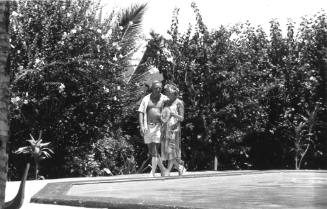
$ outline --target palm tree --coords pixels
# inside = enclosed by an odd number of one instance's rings
[[[119,25],[126,25],[131,22],[134,24],[130,26],[132,27],[127,27],[126,34],[123,35],[124,41],[122,41],[123,45],[127,43],[127,45],[133,47],[133,53],[128,54],[131,56],[126,57],[127,66],[124,73],[125,79],[126,84],[129,85],[129,89],[127,89],[131,95],[136,95],[141,92],[142,94],[142,89],[135,86],[132,84],[142,84],[151,85],[152,80],[162,80],[163,78],[159,71],[156,67],[152,66],[146,66],[144,56],[147,52],[148,41],[140,39],[137,36],[140,32],[143,15],[146,5],[136,5],[124,11]]]
[[[9,134],[8,111],[9,95],[8,91],[9,81],[9,77],[8,66],[7,66],[9,50],[10,49],[9,44],[9,36],[8,32],[9,20],[9,1],[0,1],[0,209],[2,209],[4,205],[5,193],[6,184],[7,176],[7,166],[8,156],[6,152],[6,145],[9,138]]]
[[[118,26],[123,28],[122,33],[123,31],[123,35],[120,42],[120,46],[123,48],[135,49],[135,44],[139,37],[142,27],[142,22],[144,14],[146,10],[147,4],[138,4],[134,5],[129,8],[123,10],[120,15],[120,18]]]
[[[120,65],[123,69],[122,73],[118,77],[123,80],[125,85],[124,91],[124,99],[122,102],[126,103],[125,107],[129,107],[131,103],[139,100],[140,95],[143,91],[142,89],[135,85],[135,83],[142,83],[148,73],[147,72],[140,76],[136,76],[135,72],[139,67],[143,57],[146,50],[147,42],[143,36],[142,38],[142,25],[143,17],[146,11],[147,4],[136,4],[122,10],[119,15],[119,20],[115,30],[119,29],[122,30],[122,35],[118,44],[121,48],[125,55],[123,57],[120,61]],[[135,77],[141,78],[136,80]]]
[[[51,142],[46,143],[42,143],[42,131],[40,131],[39,136],[37,140],[35,140],[33,136],[30,133],[30,140],[26,140],[29,142],[29,146],[25,146],[20,148],[16,151],[14,152],[17,154],[28,154],[33,157],[32,158],[34,162],[35,168],[35,179],[39,178],[38,177],[39,169],[39,164],[41,160],[52,157],[51,156],[51,154],[54,154],[53,150],[47,147],[50,143]]]
[[[9,35],[8,31],[9,25],[9,1],[0,1],[0,65],[0,209],[16,209],[20,208],[23,202],[24,196],[25,183],[27,176],[29,168],[29,164],[27,164],[20,186],[19,190],[17,194],[13,200],[5,203],[5,193],[7,177],[7,168],[8,156],[6,152],[6,146],[9,139],[9,131],[8,112],[9,94],[8,90],[10,77],[9,74],[8,57],[10,48],[9,45]]]
[[[137,84],[142,84],[151,85],[151,80],[162,80],[161,74],[159,74],[159,70],[153,66],[145,66],[144,61],[144,55],[146,52],[148,43],[144,38],[140,38],[141,31],[142,27],[142,21],[144,14],[146,10],[147,4],[143,4],[139,5],[134,5],[127,9],[125,9],[121,12],[119,24],[116,26],[123,28],[123,35],[120,42],[120,46],[126,50],[130,52],[123,58],[124,65],[123,78],[125,82],[126,86],[125,92],[129,95],[125,98],[134,98],[128,101],[135,101],[133,102],[140,100],[139,95],[143,94],[144,88],[140,88]]]

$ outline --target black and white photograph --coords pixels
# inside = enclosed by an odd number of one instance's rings
[[[0,0],[0,209],[252,209],[327,209],[327,0],[88,0]]]

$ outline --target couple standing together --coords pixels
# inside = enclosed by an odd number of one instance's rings
[[[159,81],[153,81],[151,88],[152,92],[144,97],[138,110],[139,114],[140,131],[148,148],[149,153],[152,159],[152,168],[150,173],[150,177],[154,177],[157,166],[160,168],[161,176],[169,176],[174,164],[177,169],[180,176],[186,171],[183,165],[183,161],[181,159],[181,127],[180,123],[184,118],[184,106],[182,101],[178,98],[179,90],[175,85],[169,84],[165,85],[164,90],[164,94],[161,94],[162,88],[162,83]],[[168,160],[168,167],[164,168],[163,161]]]

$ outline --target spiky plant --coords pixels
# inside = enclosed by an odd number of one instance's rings
[[[46,159],[51,157],[51,154],[54,154],[53,150],[47,147],[49,146],[50,142],[44,143],[42,143],[42,130],[41,132],[40,130],[38,139],[36,141],[32,134],[30,134],[30,138],[32,139],[26,140],[29,142],[29,146],[20,147],[19,149],[14,152],[17,154],[27,154],[31,156],[34,162],[35,168],[35,179],[39,178],[38,177],[39,169],[39,164],[41,160]]]

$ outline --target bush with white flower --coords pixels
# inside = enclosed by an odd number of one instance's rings
[[[27,0],[20,0],[12,7],[10,28],[11,38],[10,43],[13,47],[11,54],[11,70],[13,74],[11,90],[12,94],[10,114],[11,118],[11,132],[14,133],[11,138],[10,148],[14,150],[21,146],[25,137],[30,133],[35,134],[38,130],[42,130],[45,137],[51,140],[56,155],[49,164],[42,166],[46,178],[68,176],[72,173],[76,174],[70,167],[74,162],[78,162],[77,158],[86,162],[89,158],[86,154],[92,149],[91,145],[108,134],[115,137],[117,131],[120,127],[122,108],[125,104],[121,103],[124,96],[121,92],[126,86],[121,78],[127,62],[124,56],[134,48],[135,39],[138,35],[144,11],[146,5],[136,5],[121,12],[113,12],[112,16],[100,22],[98,18],[99,5],[90,0],[47,1]],[[11,166],[16,166],[20,163],[16,159],[9,162]],[[101,175],[101,172],[95,172],[94,175]],[[96,158],[91,160],[100,160]]]

